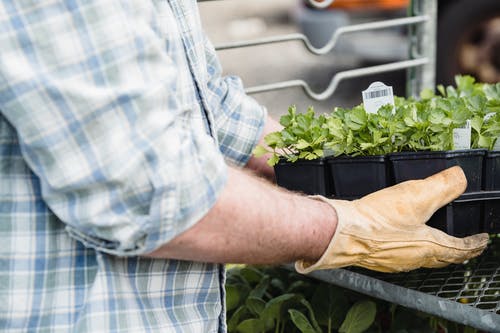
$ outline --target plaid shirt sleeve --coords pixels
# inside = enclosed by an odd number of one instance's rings
[[[209,79],[208,84],[209,95],[211,99],[209,104],[215,106],[217,111],[213,112],[214,118],[214,126],[216,129],[221,152],[223,153],[227,160],[234,164],[242,166],[246,164],[250,158],[253,149],[257,144],[262,134],[264,124],[267,114],[266,108],[258,104],[256,100],[245,94],[242,82],[237,76],[222,76],[222,68],[216,55],[216,51],[209,40],[205,37],[205,50],[207,61],[207,70]]]
[[[226,165],[216,142],[203,127],[194,125],[189,117],[190,111],[176,99],[179,79],[182,75],[164,50],[164,40],[142,21],[142,17],[120,2],[102,0],[79,5],[72,1],[41,5],[5,3],[0,8],[0,15],[11,18],[9,28],[2,26],[0,65],[0,111],[16,129],[24,159],[40,179],[43,198],[53,212],[66,223],[69,233],[87,245],[101,251],[121,256],[139,255],[152,251],[196,223],[213,205],[226,180]],[[229,130],[220,135],[227,155],[240,160],[246,159],[238,155],[248,152],[253,142],[236,143],[226,137],[241,129],[251,131],[254,125],[241,127],[217,117],[217,124]],[[236,106],[232,102],[224,109],[231,112]],[[258,107],[246,101],[237,105],[250,105],[250,110]],[[228,92],[237,83],[228,82]]]

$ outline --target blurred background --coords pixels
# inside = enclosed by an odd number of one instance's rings
[[[199,6],[204,27],[209,37],[216,46],[230,42],[256,39],[264,37],[294,33],[304,33],[315,48],[324,46],[338,27],[391,18],[405,17],[411,1],[405,0],[335,0],[332,6],[319,10],[309,5],[307,0],[222,0],[200,2]],[[300,79],[306,81],[315,92],[322,92],[327,88],[333,76],[340,71],[406,59],[408,55],[408,39],[406,29],[399,27],[367,32],[359,32],[343,35],[330,53],[320,56],[309,53],[302,42],[297,41],[217,51],[226,74],[241,76],[246,87],[281,81]],[[484,82],[500,82],[500,0],[438,0],[436,83],[451,84],[455,74],[469,74]],[[312,105],[318,112],[329,112],[336,106],[351,107],[361,102],[361,91],[366,89],[371,82],[380,81],[392,86],[396,95],[405,96],[406,70],[349,79],[342,81],[331,98],[321,102],[309,99],[301,88],[291,88],[252,95],[276,117],[286,112],[288,106],[294,104],[302,111]]]

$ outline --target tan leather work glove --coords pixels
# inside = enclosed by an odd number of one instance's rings
[[[343,267],[352,265],[383,272],[392,272],[407,271],[421,267],[442,267],[452,263],[460,263],[482,253],[488,242],[488,234],[478,234],[461,239],[450,236],[443,232],[425,224],[436,210],[455,199],[465,190],[467,182],[462,169],[457,166],[443,171],[425,179],[407,181],[378,191],[354,201],[332,200],[319,196],[314,197],[328,203],[337,211],[338,223],[336,231],[326,251],[317,262],[296,261],[295,268],[300,273],[308,273],[315,270]]]

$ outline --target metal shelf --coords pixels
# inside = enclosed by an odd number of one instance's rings
[[[481,256],[461,265],[453,265],[440,269],[421,269],[409,272],[396,274],[380,273],[358,268],[353,268],[317,271],[309,274],[309,276],[317,279],[407,307],[438,316],[452,321],[490,332],[500,332],[500,238],[493,238],[488,248]]]
[[[393,27],[408,26],[409,30],[408,38],[410,42],[409,59],[380,65],[341,71],[332,77],[326,90],[316,93],[306,81],[297,79],[258,85],[245,89],[247,94],[254,94],[296,87],[300,87],[311,100],[322,101],[330,98],[335,92],[340,82],[348,79],[406,69],[408,73],[407,94],[415,96],[425,87],[434,87],[435,59],[435,44],[436,13],[437,4],[431,0],[413,0],[409,7],[410,16],[403,18],[382,20],[382,21],[348,25],[339,28],[334,32],[327,44],[320,48],[316,48],[304,34],[298,33],[261,38],[254,40],[239,41],[220,44],[214,47],[218,51],[239,48],[298,41],[303,43],[305,50],[315,55],[326,55],[334,49],[340,37],[352,33],[384,29]],[[200,2],[213,0],[197,0]]]

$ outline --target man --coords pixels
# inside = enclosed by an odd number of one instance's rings
[[[251,150],[265,134],[280,127],[266,116],[266,110],[245,94],[238,78],[223,77],[213,49],[203,36],[195,0],[143,1],[100,0],[2,1],[0,7],[0,110],[0,239],[2,243],[0,254],[0,327],[7,332],[224,332],[224,262],[281,263],[296,261],[299,272],[354,264],[386,271],[406,270],[422,266],[437,267],[478,255],[486,247],[487,236],[479,235],[459,241],[422,225],[430,213],[465,190],[464,176],[459,169],[453,169],[422,182],[404,184],[354,202],[309,198],[285,191],[239,168],[245,166],[269,177],[273,174],[263,159],[251,158]]]

